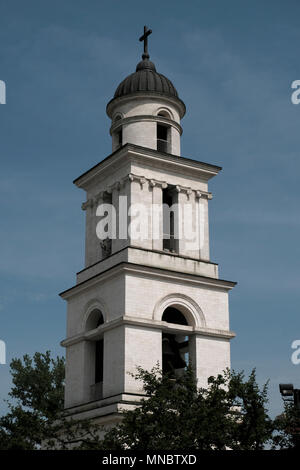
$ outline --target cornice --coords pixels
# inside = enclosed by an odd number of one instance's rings
[[[102,282],[114,276],[118,276],[125,273],[130,273],[143,276],[165,279],[172,281],[176,280],[178,281],[205,287],[209,288],[220,289],[227,291],[231,290],[236,284],[235,282],[188,273],[169,270],[164,268],[155,267],[137,264],[125,261],[121,261],[119,264],[115,265],[68,289],[59,294],[63,299],[68,300],[69,298],[79,294],[83,291],[92,287],[100,281]]]
[[[157,151],[156,150],[127,143],[77,178],[72,182],[80,188],[86,189],[92,180],[100,174],[103,174],[109,167],[118,165],[120,160],[124,160],[125,158],[132,159],[137,161],[142,160],[158,167],[166,164],[173,170],[178,168],[177,172],[188,172],[194,176],[198,176],[207,180],[217,175],[222,168],[218,166],[184,157]]]

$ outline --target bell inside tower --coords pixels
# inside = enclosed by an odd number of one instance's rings
[[[184,334],[185,333],[174,334],[163,332],[162,335],[162,368],[163,374],[167,374],[174,378],[179,375],[185,370],[189,363],[189,337]],[[173,307],[167,307],[162,317],[162,321],[179,325],[183,325],[187,326],[188,324],[183,314],[177,309]]]

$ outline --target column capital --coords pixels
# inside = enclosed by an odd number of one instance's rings
[[[86,208],[90,208],[88,207],[92,208],[94,204],[94,203],[93,199],[88,199],[88,200],[82,203],[81,208],[84,211],[88,209]]]

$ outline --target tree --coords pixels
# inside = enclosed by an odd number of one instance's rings
[[[273,443],[274,447],[279,447],[282,449],[300,449],[300,409],[296,406],[295,406],[294,402],[286,401],[284,404],[284,412],[280,415],[274,420],[274,427],[277,431],[273,439]]]
[[[198,389],[193,371],[190,367],[182,376],[172,379],[167,375],[162,375],[160,368],[156,367],[149,372],[139,368],[135,378],[143,381],[146,397],[136,409],[124,412],[123,419],[119,425],[107,432],[101,446],[103,449],[160,450],[164,449],[171,450],[188,449],[209,450],[213,449],[220,450],[230,449],[249,450],[263,449],[265,444],[272,439],[273,426],[266,409],[267,397],[267,385],[260,391],[256,381],[254,370],[246,381],[243,374],[227,371],[222,375],[215,377],[210,377],[207,389]]]
[[[284,414],[273,421],[269,418],[267,410],[267,384],[260,389],[256,382],[255,369],[246,379],[243,373],[226,371],[216,377],[209,377],[207,389],[198,389],[193,371],[190,367],[180,376],[174,379],[169,375],[164,375],[158,366],[148,372],[140,367],[134,377],[143,383],[145,397],[134,410],[124,411],[121,423],[105,433],[103,441],[99,436],[99,426],[93,425],[87,420],[78,421],[70,419],[63,411],[64,379],[65,367],[63,358],[52,358],[48,350],[45,354],[35,353],[32,359],[26,354],[22,359],[12,359],[11,366],[13,386],[10,393],[9,412],[0,418],[0,449],[26,449],[53,448],[68,449],[169,450],[190,449],[207,450],[214,449],[255,450],[262,449],[269,443],[278,448],[291,448],[299,445],[300,412],[290,405],[286,405]]]
[[[6,416],[0,418],[0,449],[33,449],[39,446],[45,437],[48,423],[53,423],[63,406],[64,376],[64,358],[51,359],[49,350],[45,354],[35,353],[32,360],[28,355],[24,355],[23,360],[17,359],[13,359],[10,365],[12,377],[13,386],[9,395],[13,402],[8,402],[9,412]]]
[[[8,401],[9,410],[8,414],[0,418],[0,450],[15,449],[29,450],[41,448],[42,443],[44,448],[51,448],[55,447],[64,448],[94,448],[99,442],[97,430],[87,421],[78,421],[70,420],[63,416],[65,364],[64,358],[51,359],[50,350],[45,353],[35,353],[32,359],[27,355],[23,355],[23,360],[14,358],[10,364],[13,386],[9,396],[14,401]]]

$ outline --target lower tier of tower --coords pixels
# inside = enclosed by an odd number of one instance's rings
[[[117,396],[135,397],[143,396],[143,385],[131,375],[137,373],[137,367],[149,370],[158,365],[164,369],[170,365],[178,373],[187,364],[191,364],[194,368],[199,387],[206,387],[208,376],[217,375],[230,366],[230,340],[235,336],[229,327],[228,292],[236,283],[202,276],[126,262],[122,262],[75,286],[61,295],[68,301],[67,338],[61,343],[66,349],[66,367],[65,408],[69,409],[83,406],[109,410],[111,406],[108,401]],[[115,406],[119,406],[120,402],[117,398]],[[115,414],[116,410],[107,414]]]

